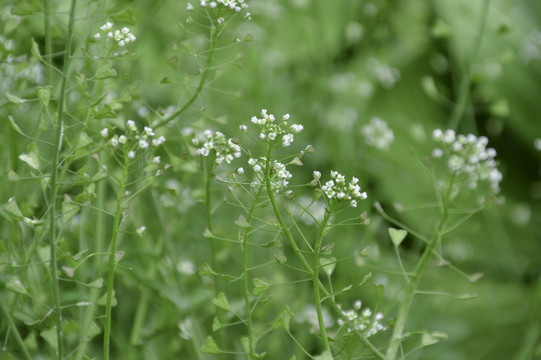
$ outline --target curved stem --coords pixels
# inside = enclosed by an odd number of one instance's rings
[[[313,266],[312,280],[313,282],[314,298],[320,331],[324,346],[325,350],[332,354],[326,333],[326,329],[322,312],[321,303],[320,289],[319,282],[319,259],[321,244],[326,227],[329,219],[332,213],[326,208],[324,217],[322,222],[321,222],[314,247]]]
[[[449,203],[454,183],[455,177],[453,174],[451,180],[443,201],[443,211],[437,228],[433,236],[427,244],[422,254],[420,259],[415,268],[406,289],[406,292],[402,301],[390,341],[390,345],[387,352],[386,360],[395,360],[401,343],[408,314],[411,308],[414,296],[422,275],[428,264],[433,254],[437,244],[440,243],[444,228],[449,216]]]
[[[50,250],[50,268],[55,306],[55,323],[57,339],[57,358],[62,360],[63,354],[62,312],[61,308],[59,284],[57,272],[57,254],[56,250],[57,242],[57,221],[58,193],[59,185],[57,182],[59,167],[59,154],[61,150],[63,131],[64,103],[66,90],[66,86],[69,68],[69,64],[71,49],[71,39],[73,30],[76,0],[71,1],[64,56],[64,64],[62,74],[60,94],[58,105],[57,121],[55,123],[55,136],[50,183],[50,190],[49,194],[50,208],[49,240]]]
[[[115,256],[118,236],[120,228],[122,215],[122,206],[126,184],[128,176],[129,163],[129,159],[126,155],[124,164],[122,178],[120,182],[117,195],[115,216],[114,218],[113,229],[110,252],[109,253],[108,276],[108,283],[106,301],[106,315],[104,333],[104,345],[103,349],[104,353],[103,356],[104,360],[108,360],[109,358],[110,339],[111,323],[114,275],[116,265]]]
[[[176,111],[172,114],[156,124],[154,126],[155,129],[163,126],[167,124],[172,121],[186,110],[197,98],[201,92],[206,82],[209,75],[209,71],[212,63],[214,53],[216,48],[216,44],[219,32],[218,29],[214,28],[211,33],[209,53],[200,81],[196,89],[190,98]]]

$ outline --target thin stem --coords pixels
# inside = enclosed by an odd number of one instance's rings
[[[284,234],[297,257],[302,264],[304,268],[308,273],[313,274],[312,268],[299,248],[287,226],[284,221],[275,199],[270,178],[270,165],[271,167],[270,159],[272,151],[272,146],[269,144],[266,161],[265,172],[265,183],[271,205],[277,219]],[[338,316],[344,320],[353,330],[361,342],[368,347],[373,354],[380,360],[385,360],[385,356],[367,339],[357,330],[348,317],[343,314],[341,309],[332,301],[330,301],[331,306]],[[325,297],[329,297],[330,294],[321,281],[318,281],[319,286],[321,291]]]
[[[244,295],[245,305],[246,319],[248,330],[248,349],[249,347],[248,356],[249,360],[253,359],[255,355],[255,349],[253,329],[252,320],[250,300],[249,290],[248,263],[249,254],[248,249],[249,244],[248,243],[248,229],[243,229],[242,232],[243,256],[243,275]],[[250,208],[247,215],[246,220],[249,223],[252,218],[253,213],[256,207],[258,199],[262,191],[263,187],[260,187],[258,190]]]
[[[204,161],[205,167],[205,191],[206,221],[208,230],[212,233],[213,232],[212,219],[212,207],[211,186],[211,182],[213,179],[213,175],[211,167],[206,160]],[[216,271],[216,246],[214,238],[210,238],[211,262],[211,267]],[[215,296],[218,292],[216,279],[214,279],[214,284]]]
[[[209,52],[205,66],[199,83],[196,89],[190,98],[179,109],[169,116],[165,118],[161,121],[154,125],[155,129],[163,126],[167,124],[172,121],[186,110],[197,98],[201,92],[206,83],[209,73],[213,59],[213,56],[216,48],[216,44],[219,32],[217,28],[213,28],[211,31],[210,44]]]
[[[62,73],[60,95],[58,105],[58,112],[57,121],[55,124],[55,136],[50,185],[49,199],[51,208],[50,211],[49,237],[50,251],[50,268],[55,306],[55,323],[57,338],[57,359],[63,359],[63,342],[62,319],[59,284],[57,272],[57,256],[56,247],[57,227],[58,190],[59,186],[57,182],[59,167],[59,154],[61,150],[63,130],[64,104],[71,49],[71,39],[73,30],[76,0],[71,1],[64,56],[64,64]]]
[[[316,240],[314,247],[312,280],[313,282],[314,298],[318,320],[319,327],[325,350],[332,354],[328,340],[321,305],[321,301],[319,281],[319,259],[321,244],[325,230],[326,226],[331,215],[331,212],[326,208],[323,220],[320,225]]]
[[[437,228],[433,236],[427,244],[422,254],[420,259],[415,268],[413,273],[410,277],[406,292],[400,306],[394,329],[390,341],[390,345],[387,352],[386,360],[395,360],[401,343],[408,314],[411,308],[412,302],[422,275],[428,264],[434,252],[436,245],[440,242],[449,214],[449,203],[454,183],[455,177],[453,174],[448,189],[443,200],[443,210],[441,218]]]
[[[0,301],[0,314],[2,318],[6,321],[9,329],[13,335],[19,347],[23,354],[25,359],[30,360],[33,359],[28,352],[19,332],[13,321],[13,320],[8,311],[6,310],[2,301]]]
[[[128,176],[129,164],[129,160],[128,156],[125,156],[125,162],[124,162],[122,178],[120,182],[117,195],[115,216],[114,218],[113,229],[110,252],[109,253],[108,278],[108,284],[106,302],[106,321],[104,331],[104,345],[103,349],[104,353],[103,358],[109,360],[110,336],[112,307],[113,291],[114,275],[116,264],[115,257],[117,242],[122,216],[122,206],[126,184]]]

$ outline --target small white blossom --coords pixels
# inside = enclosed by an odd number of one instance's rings
[[[97,41],[98,40],[101,38],[101,34],[100,33],[96,33],[95,35],[94,33],[94,37]]]
[[[149,146],[148,142],[144,140],[140,140],[138,144],[141,149],[147,149]]]
[[[144,233],[146,230],[146,226],[142,226],[136,230],[136,234],[140,237],[142,237]]]
[[[161,157],[159,156],[155,156],[153,159],[153,163],[159,164],[161,161]]]
[[[246,132],[247,130],[247,126],[245,125],[240,125],[240,127],[239,127],[241,131]]]
[[[134,121],[132,120],[128,120],[127,123],[127,128],[132,131],[136,131],[137,129],[137,128]]]
[[[313,171],[313,175],[314,179],[320,179],[321,175],[321,172],[317,171]]]
[[[103,128],[100,132],[101,136],[104,138],[108,137],[109,131],[109,129],[107,128]]]
[[[129,151],[128,154],[128,158],[132,159],[135,158],[135,152],[133,151]]]
[[[239,167],[236,171],[239,175],[243,175],[244,173],[244,169],[241,167]]]
[[[126,144],[127,142],[127,137],[124,135],[120,135],[118,140],[120,144],[121,143],[122,144]]]
[[[370,123],[366,125],[361,128],[361,133],[365,139],[366,145],[373,146],[381,150],[388,150],[391,144],[394,140],[394,135],[392,130],[388,126],[386,122],[377,117],[375,117],[370,120]]]

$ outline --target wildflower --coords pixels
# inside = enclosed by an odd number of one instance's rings
[[[127,128],[132,131],[137,131],[137,128],[134,121],[132,120],[128,120],[127,123]]]
[[[224,162],[230,164],[235,158],[239,158],[241,155],[241,147],[232,140],[234,139],[226,139],[225,135],[217,130],[214,134],[209,130],[205,130],[204,133],[206,140],[201,147],[197,150],[197,154],[206,157],[211,154],[215,154],[214,164],[218,165]],[[199,144],[199,141],[193,141],[196,146]]]
[[[115,135],[113,138],[111,138],[110,142],[113,147],[114,147],[118,146],[119,140],[118,141],[118,136]]]
[[[153,163],[158,164],[161,162],[161,157],[159,156],[155,156],[153,159]]]
[[[358,178],[353,177],[349,184],[346,185],[345,176],[335,171],[331,170],[331,176],[333,180],[326,181],[325,185],[321,186],[321,189],[329,200],[348,201],[351,207],[357,207],[357,200],[363,200],[367,198],[366,192],[360,192],[361,188],[358,184]],[[316,178],[316,172],[314,172],[314,178],[319,179],[321,175],[318,171],[317,173],[318,177]]]
[[[146,226],[142,226],[136,230],[136,234],[140,237],[142,237],[144,233],[146,230]]]
[[[193,11],[194,9],[192,5],[190,4],[192,3],[188,3],[187,6],[187,10],[189,11]]]
[[[240,127],[239,127],[241,131],[246,132],[247,130],[247,126],[245,125],[240,125]]]
[[[450,129],[443,131],[437,128],[432,135],[433,139],[441,145],[432,151],[432,157],[437,158],[441,158],[444,154],[448,154],[447,165],[448,169],[455,175],[465,175],[471,188],[475,188],[478,182],[487,180],[494,192],[499,192],[499,183],[502,179],[502,175],[497,168],[497,163],[495,160],[497,153],[495,149],[486,147],[489,139],[484,136],[477,137],[473,134],[463,135],[462,134],[456,135],[454,131]]]
[[[343,326],[347,326],[347,332],[349,333],[355,330],[359,331],[367,338],[387,329],[385,325],[381,324],[381,320],[384,318],[383,314],[379,312],[375,314],[367,307],[366,307],[361,311],[362,302],[358,299],[354,304],[354,309],[348,310],[341,310],[342,314],[350,321],[351,325],[347,324],[343,319],[338,319],[338,325]]]
[[[239,167],[236,171],[239,175],[243,175],[244,173],[244,169],[241,167]]]
[[[313,171],[313,175],[314,179],[320,179],[321,175],[321,172],[317,171]]]
[[[373,146],[381,150],[388,150],[391,144],[394,140],[394,135],[392,130],[388,126],[386,122],[377,117],[371,119],[369,124],[361,128],[361,134],[364,136],[366,144],[370,146]]]
[[[153,146],[159,146],[165,142],[166,140],[164,136],[161,136],[157,139],[153,139],[152,142]]]
[[[107,138],[108,137],[109,129],[107,128],[105,128],[101,130],[100,133],[103,138]]]
[[[275,116],[272,114],[268,113],[267,109],[261,109],[260,118],[253,116],[250,120],[252,124],[259,125],[260,129],[259,137],[263,140],[268,140],[269,142],[280,141],[284,147],[289,147],[294,140],[293,133],[298,134],[303,130],[303,126],[298,124],[291,125],[288,129],[288,121],[291,115],[287,114],[283,116],[281,121],[277,122]],[[241,125],[241,130],[245,132],[247,128],[245,125]]]
[[[97,41],[98,40],[101,38],[101,34],[100,33],[96,33],[95,35],[94,33],[94,37]]]
[[[118,138],[119,143],[124,144],[126,144],[127,140],[127,139],[125,135],[123,135],[119,136],[119,140]]]

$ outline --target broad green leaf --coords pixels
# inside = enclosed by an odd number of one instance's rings
[[[231,311],[231,310],[226,297],[224,293],[222,292],[220,293],[219,293],[217,297],[212,300],[212,303],[219,308],[220,308],[227,311]]]
[[[391,228],[393,227],[389,227],[388,230],[389,235],[395,247],[398,247],[405,238],[407,236],[408,232],[406,230]]]
[[[435,331],[437,332],[428,333],[424,333],[422,337],[421,344],[422,347],[429,346],[437,343],[441,341],[447,340],[448,337],[446,333]]]
[[[116,118],[116,114],[109,105],[104,105],[103,107],[99,108],[94,108],[92,114],[94,119]]]
[[[269,290],[269,288],[273,285],[267,281],[263,279],[258,278],[254,278],[252,281],[254,287],[253,294],[256,296],[264,293]]]
[[[28,293],[26,289],[18,276],[12,276],[8,281],[6,284],[6,288],[11,291],[20,294],[24,295],[28,295]]]
[[[101,64],[97,70],[95,75],[94,76],[95,79],[100,79],[113,78],[117,76],[117,72],[116,71],[111,64],[105,62]]]
[[[213,354],[217,354],[221,353],[220,349],[218,347],[212,337],[208,336],[205,341],[205,345],[203,345],[200,349],[201,352],[204,353]]]

